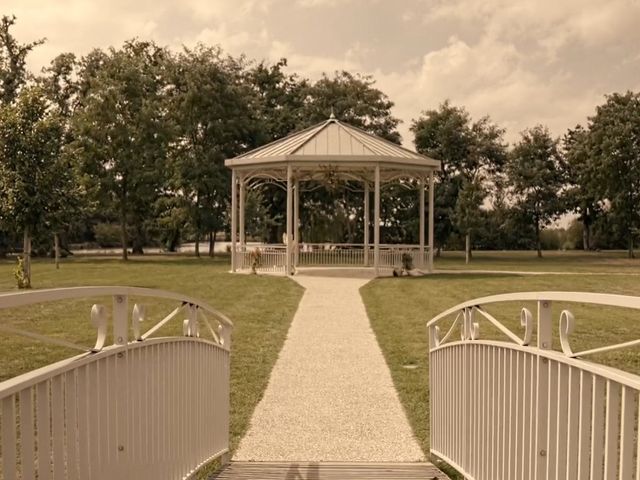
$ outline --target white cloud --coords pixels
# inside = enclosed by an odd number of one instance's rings
[[[149,38],[175,48],[183,44],[193,46],[197,42],[220,45],[231,54],[247,53],[250,58],[277,60],[286,56],[290,70],[312,79],[343,69],[375,75],[379,86],[396,104],[394,114],[404,120],[401,130],[406,145],[410,145],[409,122],[425,109],[435,108],[446,99],[467,107],[474,118],[487,114],[508,130],[508,139],[515,140],[519,131],[538,123],[545,123],[558,135],[593,112],[605,94],[615,90],[640,89],[640,31],[637,27],[640,5],[638,0],[461,0],[405,0],[399,8],[389,8],[387,3],[374,0],[187,0],[178,3],[167,0],[111,0],[105,3],[86,0],[2,0],[4,13],[14,13],[19,17],[15,33],[22,42],[47,36],[48,42],[34,51],[28,63],[36,72],[60,52],[69,51],[82,55],[94,47],[116,46],[131,37]],[[326,34],[308,33],[317,25],[326,25]]]

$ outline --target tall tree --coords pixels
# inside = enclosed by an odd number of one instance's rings
[[[11,32],[11,27],[15,26],[16,16],[3,16],[0,20],[0,103],[11,103],[17,96],[20,90],[26,83],[29,77],[29,74],[26,68],[26,60],[29,53],[37,46],[42,44],[46,40],[42,39],[30,43],[22,44],[18,42]]]
[[[71,120],[77,101],[77,70],[78,66],[75,55],[71,53],[63,53],[54,58],[48,67],[43,69],[43,75],[37,79],[48,98],[53,110],[57,113],[63,124],[62,138],[60,139],[63,157],[59,160],[64,169],[60,174],[66,176],[67,200],[50,218],[50,226],[53,232],[54,240],[54,255],[56,268],[58,268],[61,248],[60,237],[62,230],[66,228],[84,212],[84,190],[79,181],[79,169],[75,158],[69,154],[68,147],[72,141],[71,128]]]
[[[606,103],[597,107],[595,116],[590,119],[588,142],[591,165],[589,173],[595,182],[595,190],[609,202],[610,215],[616,227],[627,238],[628,258],[634,258],[634,239],[640,232],[640,93],[627,92],[623,94],[615,93],[606,97]]]
[[[292,132],[307,125],[303,109],[309,81],[294,73],[286,73],[287,63],[286,57],[273,64],[269,64],[264,61],[246,67],[244,76],[246,84],[250,87],[253,93],[252,100],[252,109],[255,119],[251,149],[286,136]]]
[[[37,46],[43,43],[44,39],[29,43],[21,44],[10,31],[15,24],[16,20],[16,16],[2,16],[0,19],[0,106],[12,103],[16,98],[20,90],[26,83],[30,75],[26,68],[26,60],[29,53]],[[0,228],[0,256],[4,256],[6,252],[8,232]]]
[[[307,87],[301,128],[326,120],[332,112],[340,120],[397,144],[401,143],[401,136],[397,130],[400,120],[391,114],[394,103],[382,91],[375,87],[376,82],[372,76],[366,75],[353,74],[346,71],[337,71],[332,78],[326,75]]]
[[[562,141],[563,152],[565,160],[567,187],[563,195],[566,204],[569,209],[578,214],[582,227],[582,239],[583,249],[586,251],[591,249],[591,230],[601,208],[597,182],[593,182],[592,167],[589,152],[588,140],[589,132],[579,124],[573,129],[569,129]]]
[[[177,137],[172,149],[173,185],[181,200],[192,228],[195,232],[196,252],[198,257],[200,240],[203,234],[210,233],[209,255],[213,256],[215,233],[223,230],[230,192],[230,177],[228,169],[224,165],[224,159],[233,157],[246,148],[254,131],[249,89],[242,81],[242,64],[229,57],[225,57],[220,49],[199,45],[194,50],[186,49],[175,59],[172,80],[175,89],[171,104],[171,110]]]
[[[487,187],[504,165],[506,158],[506,146],[503,140],[504,130],[495,125],[488,117],[483,117],[474,123],[466,109],[452,105],[449,101],[445,101],[437,110],[426,111],[416,120],[412,122],[411,130],[415,136],[414,141],[418,152],[440,160],[442,164],[442,170],[437,174],[436,197],[436,222],[435,235],[439,247],[445,242],[453,230],[457,229],[465,238],[465,247],[467,262],[471,257],[472,233],[480,227],[480,219],[479,210],[488,194]]]
[[[125,43],[121,49],[112,48],[107,52],[95,51],[82,59],[79,75],[79,105],[73,120],[74,149],[91,184],[92,191],[101,199],[103,206],[112,208],[120,223],[123,261],[128,258],[129,228],[134,232],[133,252],[141,253],[145,237],[145,224],[153,212],[152,207],[164,185],[166,150],[172,135],[167,116],[166,92],[167,88],[167,51],[151,42],[133,40]]]
[[[0,106],[0,219],[3,224],[23,232],[24,244],[24,265],[27,287],[31,282],[30,258],[31,252],[31,238],[38,230],[42,231],[65,206],[72,179],[69,176],[66,167],[61,161],[61,154],[64,130],[64,123],[58,114],[51,111],[44,93],[40,87],[28,87],[22,89],[13,103]]]
[[[550,221],[558,216],[564,210],[560,197],[560,192],[564,184],[563,167],[563,160],[558,147],[558,140],[553,138],[546,127],[539,125],[521,133],[521,138],[510,153],[507,165],[507,172],[508,180],[515,203],[515,207],[520,213],[534,227],[537,253],[538,257],[542,256],[540,237],[540,232]]]

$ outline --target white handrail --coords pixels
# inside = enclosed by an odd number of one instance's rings
[[[233,327],[232,321],[222,313],[206,303],[193,297],[169,291],[139,287],[117,286],[87,286],[83,287],[75,287],[33,290],[18,292],[8,292],[0,293],[0,309],[25,306],[30,304],[69,299],[120,295],[131,296],[152,297],[175,300],[185,303],[194,304],[216,315],[225,325]]]
[[[45,302],[83,298],[112,297],[113,344],[105,347],[108,309],[103,305],[93,305],[90,317],[98,331],[96,347],[87,352],[43,367],[0,383],[0,478],[7,480],[19,478],[111,480],[115,478],[175,480],[192,478],[197,469],[209,461],[223,456],[224,463],[229,450],[229,381],[231,320],[205,303],[185,295],[147,288],[107,286],[103,287],[83,287],[4,293],[0,294],[0,310]],[[131,296],[174,300],[181,304],[144,335],[140,335],[140,324],[146,315],[144,307],[136,303],[131,309],[128,301]],[[184,311],[183,336],[150,338],[151,334]],[[70,347],[71,343],[8,327],[11,333],[25,335],[33,339]],[[212,336],[211,340],[199,338],[200,322]],[[215,329],[205,312],[217,321]]]
[[[561,350],[553,350],[554,326],[550,307],[556,302],[640,309],[640,297],[580,292],[524,292],[483,297],[463,302],[436,316],[427,323],[429,335],[429,379],[431,418],[431,452],[457,468],[466,478],[476,480],[513,479],[615,479],[640,478],[640,431],[636,427],[640,413],[640,376],[579,357],[637,346],[640,341],[634,340],[575,353],[571,348],[570,337],[576,320],[569,310],[562,310],[557,326]],[[492,303],[536,301],[537,305],[536,345],[529,347],[534,327],[533,314],[526,308],[521,309],[521,324],[525,331],[523,339],[486,311]],[[480,339],[482,322],[490,323],[508,338],[504,341]],[[440,326],[445,320],[454,318],[445,336],[440,339]],[[452,341],[452,331],[460,326],[460,338]]]

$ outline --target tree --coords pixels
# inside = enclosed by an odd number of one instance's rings
[[[560,191],[564,184],[563,172],[564,170],[563,161],[558,148],[558,140],[552,138],[546,127],[539,125],[521,133],[521,138],[510,153],[507,165],[507,180],[510,186],[516,209],[534,227],[537,253],[538,257],[542,257],[540,238],[540,232],[550,221],[558,216],[563,210],[562,203],[559,198]]]
[[[121,224],[122,260],[128,259],[129,232],[127,227],[131,227],[134,233],[133,252],[141,253],[145,238],[145,227],[153,212],[152,206],[164,186],[166,170],[165,165],[167,147],[171,137],[166,105],[167,76],[166,72],[168,52],[151,42],[127,41],[120,50],[112,48],[107,52],[95,51],[81,60],[78,107],[73,120],[74,150],[90,183],[91,192],[99,198],[103,206],[111,208]]]
[[[230,172],[224,165],[224,159],[235,156],[245,149],[253,126],[250,108],[249,91],[242,81],[242,64],[229,57],[225,57],[220,49],[199,45],[194,50],[186,49],[175,59],[172,80],[175,89],[171,103],[171,115],[175,123],[176,139],[173,143],[171,159],[173,187],[183,202],[187,217],[195,233],[196,248],[194,253],[199,257],[199,245],[202,234],[210,233],[209,255],[213,256],[215,233],[223,229],[225,222],[225,215],[230,195]]]
[[[65,207],[73,179],[69,176],[67,166],[61,160],[62,141],[64,132],[64,123],[58,114],[52,111],[41,88],[37,87],[28,87],[22,89],[13,103],[0,106],[0,206],[0,219],[3,224],[23,232],[24,244],[24,266],[27,287],[31,284],[30,258],[31,254],[31,239],[34,233],[45,228]]]
[[[401,143],[401,136],[397,130],[400,120],[391,114],[394,103],[380,90],[375,87],[375,81],[371,75],[365,75],[353,74],[346,71],[338,71],[332,78],[326,75],[306,88],[305,102],[302,117],[302,124],[298,127],[306,127],[328,119],[332,112],[340,120],[397,144]]]
[[[640,94],[631,92],[623,94],[615,93],[606,97],[606,103],[597,107],[595,116],[590,118],[588,145],[591,166],[589,173],[595,191],[603,198],[608,199],[610,214],[615,226],[626,238],[629,258],[634,258],[634,239],[640,227],[640,157]]]
[[[63,123],[63,128],[61,141],[63,158],[59,159],[65,168],[60,174],[67,176],[67,201],[51,216],[50,223],[54,238],[54,254],[56,269],[59,265],[60,251],[60,237],[61,231],[69,226],[85,209],[85,192],[79,181],[79,171],[76,160],[68,152],[68,146],[72,143],[71,121],[77,102],[77,96],[78,86],[76,78],[78,65],[74,53],[63,53],[54,58],[49,67],[43,69],[43,75],[37,79],[52,106],[52,110],[56,112]]]
[[[16,17],[3,16],[0,20],[0,103],[8,104],[15,100],[20,90],[26,83],[29,77],[26,67],[26,59],[29,53],[37,46],[43,44],[45,40],[41,39],[30,43],[20,44],[10,32],[11,28],[15,25]]]
[[[287,58],[283,58],[271,65],[263,61],[245,69],[244,81],[250,88],[253,93],[251,100],[251,108],[255,120],[254,125],[251,148],[255,148],[288,135],[297,129],[304,128],[308,123],[303,110],[309,82],[307,79],[300,78],[297,74],[288,74],[284,70],[287,66]]]
[[[26,83],[29,77],[26,67],[26,59],[29,53],[37,46],[43,43],[45,40],[38,40],[34,42],[25,44],[20,44],[12,34],[11,29],[15,24],[16,20],[16,16],[2,16],[0,20],[0,105],[13,103],[20,90]],[[4,256],[8,245],[7,240],[8,235],[6,231],[0,230],[0,256]]]
[[[597,185],[592,180],[592,167],[589,153],[588,140],[589,132],[578,124],[574,129],[569,129],[563,138],[562,145],[565,160],[567,187],[563,195],[564,200],[568,208],[579,215],[579,219],[582,225],[582,242],[583,248],[586,252],[592,248],[591,233],[592,227],[601,210],[600,201],[597,191]]]
[[[411,130],[414,134],[414,143],[418,152],[440,160],[443,168],[437,175],[435,215],[437,219],[435,233],[438,248],[447,240],[455,228],[465,236],[465,247],[467,262],[471,257],[472,233],[481,226],[479,210],[488,194],[487,187],[504,165],[506,157],[506,146],[503,141],[504,130],[492,123],[489,117],[483,117],[474,123],[468,112],[462,107],[453,106],[449,101],[445,101],[437,110],[426,111],[416,120],[412,122]]]
[[[258,124],[263,133],[255,136],[267,142],[280,138],[296,130],[300,130],[327,120],[332,112],[338,120],[351,124],[398,144],[401,138],[396,128],[400,121],[391,114],[392,103],[384,93],[375,87],[375,80],[370,76],[355,75],[347,72],[336,72],[333,77],[325,75],[318,81],[312,82],[284,72],[287,60],[283,60],[269,67],[262,63],[249,70],[247,77],[255,94],[254,109],[258,114]],[[355,215],[357,219],[362,217],[362,194],[351,192],[345,183],[341,181],[339,188],[319,189],[306,193],[301,199],[302,222],[309,227],[302,232],[320,239],[322,235],[331,235],[337,240],[353,237],[354,229],[350,219]],[[264,198],[267,203],[265,206],[271,219],[283,218],[286,207],[285,195],[282,190],[274,188]],[[269,239],[278,241],[281,232],[278,225],[270,227]],[[327,205],[333,220],[330,225],[321,225],[319,219],[327,213]]]

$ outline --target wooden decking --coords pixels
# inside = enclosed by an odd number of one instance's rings
[[[220,480],[374,480],[449,480],[447,476],[430,463],[367,463],[301,462],[231,462],[227,467],[213,478]]]

